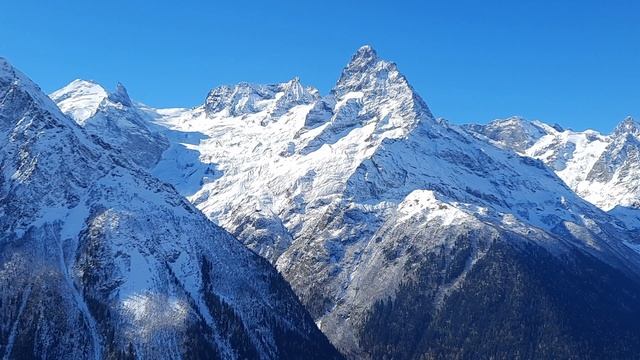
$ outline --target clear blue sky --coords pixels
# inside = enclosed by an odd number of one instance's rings
[[[332,87],[351,54],[362,44],[371,44],[381,56],[395,62],[436,114],[457,123],[487,121],[494,118],[521,115],[578,129],[591,128],[608,131],[628,113],[640,118],[640,1],[631,0],[535,1],[280,1],[276,2],[262,1],[40,1],[4,1],[0,9],[0,53],[42,86],[45,91],[52,91],[77,78],[93,79],[112,89],[121,80],[134,98],[154,106],[194,106],[201,103],[209,89],[218,85],[245,81],[261,83],[281,82],[298,75],[304,83],[318,87],[325,94]]]

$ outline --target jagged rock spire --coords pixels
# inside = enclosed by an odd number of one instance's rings
[[[19,113],[27,110],[35,104],[50,113],[59,115],[60,111],[50,98],[43,94],[39,86],[37,85],[23,73],[15,68],[5,59],[0,56],[0,99],[4,98],[8,94],[12,94],[13,102],[1,103],[0,105],[4,105],[7,111],[10,106],[14,106],[13,111]],[[11,118],[3,118],[0,114],[0,120],[4,122]],[[13,120],[19,121],[20,117],[12,117]],[[3,125],[0,121],[0,125]],[[61,120],[66,121],[66,119]]]
[[[351,60],[347,66],[347,69],[355,71],[363,70],[375,63],[378,59],[377,53],[369,44],[364,46],[360,47],[352,57]]]
[[[284,83],[264,85],[245,83],[245,82],[232,86],[223,85],[210,91],[205,101],[204,107],[207,114],[210,115],[225,111],[231,116],[240,116],[261,111],[272,107],[272,115],[281,115],[295,105],[306,104],[313,102],[319,97],[316,89],[302,86],[299,77],[295,77],[289,81]]]
[[[130,98],[126,89],[122,83],[118,82],[115,90],[112,94],[111,92],[108,97],[111,101],[119,103],[126,106],[131,106],[132,103]]]
[[[376,73],[380,71],[391,71],[396,69],[395,64],[384,61],[378,58],[376,51],[370,45],[365,45],[357,50],[345,68],[344,68],[333,92],[339,95],[346,92],[353,91],[357,91],[372,86],[377,77]]]
[[[95,82],[90,80],[77,79],[50,94],[50,98],[54,101],[63,112],[68,115],[78,123],[82,125],[88,119],[94,115],[100,104],[104,99],[108,97],[108,92],[102,86]]]
[[[279,90],[284,94],[276,101],[273,112],[274,115],[281,115],[291,108],[297,105],[313,103],[313,101],[317,100],[318,96],[313,90],[312,88],[305,88],[301,83],[299,77],[295,76],[292,80],[281,85]]]
[[[369,103],[373,106],[380,100],[388,101],[392,99],[395,105],[392,128],[396,126],[409,128],[425,119],[435,120],[427,105],[415,91],[404,76],[400,72],[395,63],[380,58],[375,50],[368,44],[358,49],[342,72],[341,77],[332,91],[332,96],[338,99],[350,93],[363,93],[362,101]],[[384,118],[386,114],[380,114],[380,118]],[[386,111],[392,111],[388,107]]]

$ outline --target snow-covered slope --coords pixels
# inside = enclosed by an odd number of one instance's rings
[[[155,359],[200,358],[335,358],[339,356],[319,331],[288,285],[267,262],[248,250],[229,234],[212,223],[170,186],[156,179],[98,138],[92,138],[71,119],[63,115],[52,101],[29,79],[0,58],[0,338],[0,353],[5,358],[132,358]],[[68,103],[67,110],[77,114],[84,112],[75,104]],[[108,111],[103,100],[97,111]],[[109,99],[127,105],[109,95]]]
[[[110,93],[96,83],[82,80],[76,80],[49,96],[57,103],[62,111],[71,117],[91,135],[97,136],[107,143],[121,154],[142,167],[149,168],[157,164],[163,151],[168,148],[169,142],[164,136],[149,128],[145,113],[139,109],[139,105],[134,105],[130,98],[126,89],[122,84],[118,83],[115,91]]]
[[[619,215],[629,226],[640,228],[640,211],[634,211],[640,207],[640,127],[632,118],[628,117],[618,125],[610,135],[604,135],[592,130],[580,132],[552,127],[536,121],[531,122],[521,119],[517,121],[524,125],[514,130],[514,119],[496,120],[486,125],[468,125],[466,128],[500,146],[515,150],[521,154],[542,160],[549,166],[578,194],[602,209]],[[542,131],[534,134],[524,128],[537,127]]]
[[[640,314],[639,255],[634,250],[637,240],[619,221],[577,196],[542,162],[507,151],[472,136],[463,129],[436,119],[394,64],[382,59],[368,45],[357,50],[330,94],[323,96],[295,80],[275,85],[242,84],[212,89],[203,106],[192,109],[143,109],[172,143],[152,172],[172,184],[209,217],[277,266],[333,343],[353,358],[520,357],[535,349],[541,357],[628,355],[640,345],[632,336],[640,327],[625,320]],[[587,311],[592,315],[585,323],[578,313]],[[543,134],[537,126],[529,129],[536,137]],[[608,334],[594,336],[606,324]]]

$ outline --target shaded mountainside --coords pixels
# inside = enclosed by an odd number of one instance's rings
[[[448,261],[445,248],[430,254],[415,270],[415,278],[402,283],[394,297],[378,300],[365,318],[359,336],[368,356],[373,359],[400,359],[517,358],[611,358],[622,359],[633,358],[640,348],[640,340],[637,336],[640,326],[636,320],[640,314],[640,285],[638,281],[588,255],[577,252],[558,258],[540,246],[529,244],[514,247],[500,240],[490,244],[486,254],[480,258],[467,274],[463,283],[438,306],[433,306],[438,295],[432,289],[458,274],[462,264],[467,259],[468,239],[460,239],[459,247]]]
[[[0,58],[0,281],[0,353],[5,358],[177,359],[182,358],[341,358],[318,329],[289,286],[267,262],[247,249],[229,234],[209,221],[170,186],[157,180],[98,137],[91,137],[58,109],[28,78]]]
[[[621,221],[579,197],[544,162],[517,154],[463,128],[435,119],[424,100],[417,94],[395,64],[380,58],[369,45],[356,50],[330,94],[323,96],[296,80],[274,85],[239,84],[212,89],[202,106],[191,109],[156,109],[140,106],[154,128],[171,142],[152,172],[172,184],[207,216],[276,266],[288,281],[330,341],[350,358],[474,358],[474,348],[485,357],[595,357],[608,352],[620,358],[639,350],[637,340],[630,336],[639,329],[627,320],[637,315],[640,262],[636,235]],[[522,130],[516,142],[524,149],[545,136],[547,126],[514,121],[505,140]],[[604,328],[611,332],[610,338],[595,330]]]

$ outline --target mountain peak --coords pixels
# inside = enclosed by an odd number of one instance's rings
[[[2,80],[21,84],[23,87],[26,86],[30,88],[34,88],[39,90],[39,87],[36,85],[27,77],[14,67],[9,61],[4,58],[0,57],[0,80]]]
[[[300,91],[304,89],[300,81],[299,76],[298,78],[297,76],[286,82],[281,84],[281,87],[283,91],[288,91],[286,90],[295,91]]]
[[[0,57],[0,79],[6,79],[19,77],[20,73],[16,70],[6,58],[2,57]]]
[[[65,88],[77,88],[81,87],[90,88],[99,88],[104,89],[100,84],[93,80],[81,79],[79,78],[74,80],[64,87]]]
[[[485,125],[464,125],[465,128],[487,137],[502,147],[514,149],[519,152],[524,152],[532,146],[541,138],[550,132],[558,130],[538,121],[530,121],[520,116],[512,116],[504,119],[495,119]]]
[[[8,73],[9,74],[13,72],[13,68],[9,62],[3,57],[0,57],[0,78],[8,77]]]
[[[618,124],[614,130],[614,134],[618,135],[631,134],[635,135],[640,133],[640,126],[631,116],[627,116],[623,121]]]
[[[1,92],[13,91],[17,90],[29,95],[40,106],[53,113],[59,112],[59,110],[55,104],[48,97],[43,95],[40,87],[24,74],[13,66],[9,61],[4,58],[0,57],[0,99],[4,94]]]
[[[295,85],[299,85],[301,82],[300,83],[300,78],[297,76],[295,76],[285,84]]]
[[[284,97],[292,98],[294,100],[308,99],[310,101],[315,98],[314,93],[315,88],[307,88],[300,82],[300,78],[296,76],[292,79],[286,83],[282,84],[281,89],[284,93]]]
[[[126,89],[122,83],[118,82],[116,86],[116,88],[114,92],[109,94],[108,96],[109,100],[113,101],[114,102],[119,103],[125,106],[131,106],[132,103],[130,98]]]
[[[507,118],[501,119],[496,119],[491,121],[490,124],[500,125],[504,126],[505,125],[516,125],[514,124],[520,125],[524,124],[528,122],[524,117],[518,115],[514,115]]]
[[[387,125],[391,128],[398,127],[410,129],[425,119],[434,120],[433,116],[424,101],[415,91],[404,76],[398,69],[395,63],[379,58],[375,50],[370,46],[366,45],[358,49],[342,72],[341,76],[331,93],[337,101],[345,97],[352,97],[359,98],[363,101],[378,109],[375,105],[380,101],[385,101],[393,100],[397,113],[392,122]],[[385,108],[386,115],[381,113],[378,119],[385,119],[392,108]]]
[[[58,106],[62,112],[66,114],[80,124],[82,124],[95,113],[100,103],[108,96],[108,92],[100,85],[95,81],[80,79],[76,79],[60,89],[48,95]]]
[[[361,47],[356,51],[347,65],[343,70],[341,77],[338,83],[339,84],[347,81],[355,75],[364,73],[375,67],[380,61],[376,52],[371,46],[367,45]]]
[[[349,66],[360,66],[367,65],[373,62],[378,59],[377,52],[369,45],[365,45],[360,47],[352,57]]]
[[[346,93],[390,86],[394,84],[401,84],[409,85],[403,75],[398,72],[396,64],[379,58],[376,51],[370,45],[365,45],[356,51],[349,62],[343,70],[339,80],[333,90],[334,94],[340,96]]]
[[[310,87],[304,87],[300,81],[299,77],[295,77],[286,82],[266,85],[241,82],[235,85],[225,85],[212,89],[207,96],[204,106],[205,112],[209,115],[226,111],[228,116],[240,116],[265,110],[271,106],[275,105],[273,109],[275,114],[282,115],[293,106],[310,103],[318,98],[318,90]]]
[[[99,84],[92,80],[76,79],[68,84],[52,93],[50,96],[56,102],[62,101],[69,98],[81,96],[95,96],[101,99],[107,96],[107,91]]]
[[[296,105],[309,104],[318,99],[317,89],[311,88],[305,88],[301,83],[299,77],[296,76],[291,80],[280,85],[278,91],[282,93],[282,94],[276,101],[272,114],[277,116],[283,114]]]

